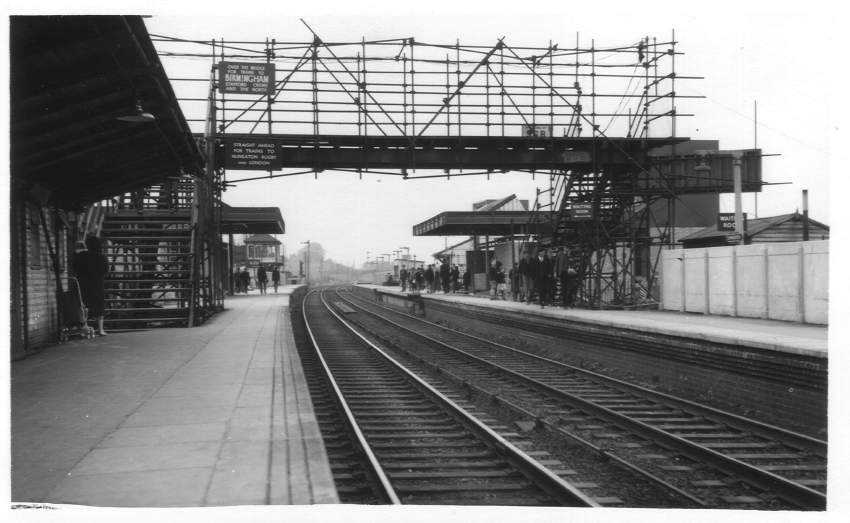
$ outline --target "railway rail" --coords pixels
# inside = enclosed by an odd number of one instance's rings
[[[701,506],[745,508],[799,508],[817,510],[825,509],[826,442],[545,358],[445,327],[346,293],[338,298],[348,309],[362,314],[349,314],[363,328],[396,347],[405,347],[415,357],[458,377],[468,387],[495,396],[531,416],[537,423],[598,451]]]
[[[308,336],[316,350],[316,357],[325,374],[326,392],[333,392],[331,401],[339,408],[348,430],[350,444],[346,443],[349,463],[356,463],[363,470],[348,473],[368,480],[369,488],[351,486],[350,490],[358,490],[361,498],[377,503],[430,504],[533,505],[599,506],[600,505],[462,409],[453,401],[407,370],[386,353],[359,334],[329,305],[319,292],[311,292],[303,299],[302,312]]]

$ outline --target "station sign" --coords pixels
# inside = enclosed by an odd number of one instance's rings
[[[278,143],[270,140],[235,140],[226,142],[225,151],[225,168],[236,170],[262,170],[273,171],[282,169],[282,152]]]
[[[528,137],[552,137],[552,126],[548,125],[529,125],[527,124],[523,126],[524,131],[524,135]]]
[[[736,229],[735,213],[718,213],[718,231],[727,231],[734,232],[738,229]],[[746,231],[747,213],[743,213],[744,227]]]
[[[223,62],[219,62],[219,92],[227,94],[251,94],[270,95],[274,92],[275,78],[275,66],[271,63],[237,62]]]
[[[560,153],[562,163],[589,163],[592,161],[592,157],[590,153],[586,151],[567,150]]]
[[[593,218],[593,205],[590,203],[576,203],[571,206],[571,220],[581,221],[592,220]]]

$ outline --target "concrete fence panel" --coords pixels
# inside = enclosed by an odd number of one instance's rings
[[[661,309],[824,324],[828,324],[828,261],[829,241],[819,241],[760,244],[744,246],[670,250],[662,252],[661,297]]]
[[[735,270],[733,253],[735,248],[729,247],[720,247],[712,249],[699,249],[708,253],[709,261],[709,290],[710,314],[735,315],[735,285],[734,276]]]

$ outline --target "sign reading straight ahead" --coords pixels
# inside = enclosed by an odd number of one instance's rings
[[[275,83],[275,66],[271,63],[229,62],[219,62],[219,91],[227,94],[253,94],[270,95],[273,91]]]
[[[571,216],[572,220],[579,221],[593,220],[593,207],[591,203],[573,203],[572,206],[572,212]]]
[[[244,141],[230,141],[226,143],[225,152],[225,168],[237,170],[264,170],[273,171],[282,169],[282,161],[281,150],[277,142],[266,140],[246,140]]]

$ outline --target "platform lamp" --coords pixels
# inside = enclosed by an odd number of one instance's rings
[[[116,117],[117,120],[135,123],[147,123],[154,122],[156,119],[153,114],[144,110],[142,106],[141,100],[136,99],[135,108],[131,113]]]

